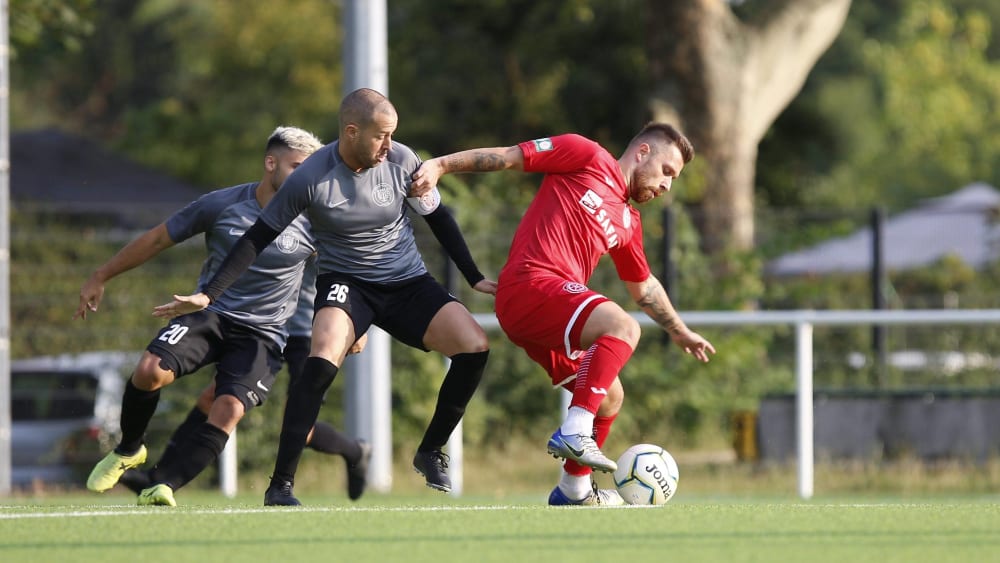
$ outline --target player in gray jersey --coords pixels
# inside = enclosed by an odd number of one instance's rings
[[[371,447],[366,441],[352,438],[339,431],[329,423],[317,421],[308,437],[306,446],[318,452],[342,457],[346,465],[346,489],[350,500],[357,500],[362,496],[367,484],[367,472],[371,455]],[[316,273],[315,258],[309,258],[304,271],[295,312],[285,325],[288,338],[282,354],[288,369],[289,384],[300,376],[310,349]],[[178,444],[182,443],[207,420],[208,414],[215,397],[215,381],[205,387],[182,423],[175,429],[155,466],[171,464],[178,451]],[[153,485],[151,471],[139,469],[128,469],[121,477],[119,482],[137,494]],[[366,340],[363,336],[348,353],[353,354],[362,351]]]
[[[359,89],[347,95],[341,103],[339,140],[317,151],[290,176],[257,222],[234,247],[214,278],[195,295],[175,297],[173,302],[154,308],[155,315],[170,317],[209,307],[235,282],[282,229],[303,212],[308,215],[318,250],[318,291],[311,353],[302,376],[290,389],[272,481],[265,495],[265,505],[300,505],[292,493],[293,480],[309,428],[316,421],[323,395],[333,381],[351,344],[374,323],[408,346],[440,352],[452,360],[441,387],[435,412],[413,459],[414,468],[425,477],[428,486],[445,492],[451,489],[443,447],[460,420],[481,379],[488,355],[488,338],[467,309],[430,276],[417,249],[407,207],[424,218],[470,285],[480,292],[495,294],[497,284],[480,274],[456,224],[435,190],[422,198],[408,198],[412,174],[421,164],[413,150],[392,140],[399,118],[390,100],[372,89]]]
[[[247,410],[264,402],[281,365],[281,354],[286,342],[285,322],[293,315],[307,259],[316,252],[306,217],[295,217],[268,246],[248,274],[222,294],[209,308],[171,320],[150,343],[128,381],[122,398],[120,443],[93,469],[86,485],[98,493],[114,487],[125,470],[141,465],[148,456],[143,437],[160,398],[160,390],[178,378],[215,363],[215,394],[206,420],[176,446],[175,455],[152,468],[151,486],[140,493],[139,505],[176,505],[173,492],[190,481],[218,456],[231,433]],[[321,143],[315,136],[298,128],[278,127],[269,138],[265,148],[263,180],[222,189],[204,195],[124,247],[91,275],[81,290],[77,316],[84,318],[99,307],[106,281],[149,260],[163,250],[196,235],[204,234],[208,253],[197,285],[200,289],[213,276],[229,251],[252,225],[283,182]]]

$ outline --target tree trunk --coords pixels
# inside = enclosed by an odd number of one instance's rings
[[[754,177],[758,143],[775,119],[800,90],[811,68],[839,33],[848,12],[851,0],[751,0],[753,11],[741,21],[724,0],[647,0],[647,42],[652,82],[651,113],[654,120],[676,123],[692,141],[700,158],[705,160],[706,186],[702,232],[704,246],[711,254],[730,248],[740,250],[752,249],[754,240]]]

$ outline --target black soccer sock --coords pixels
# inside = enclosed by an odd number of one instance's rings
[[[313,450],[332,455],[340,455],[353,464],[361,457],[361,449],[356,440],[347,436],[328,423],[317,421],[314,426],[311,437],[306,445]]]
[[[143,444],[144,437],[150,420],[156,409],[160,395],[160,390],[146,391],[137,389],[129,377],[123,395],[120,418],[120,424],[122,435],[119,444],[114,451],[121,455],[131,455],[137,452]]]
[[[328,360],[317,357],[309,357],[306,361],[303,373],[289,386],[289,396],[285,407],[279,441],[279,445],[272,480],[294,481],[294,477],[309,431],[316,422],[323,400],[323,395],[335,379],[339,368]]]
[[[198,475],[216,459],[224,448],[229,436],[226,432],[207,422],[203,422],[188,439],[178,444],[176,454],[173,461],[169,464],[159,463],[150,473],[151,483],[164,483],[176,491],[188,483]]]
[[[156,465],[168,465],[174,461],[178,451],[178,446],[194,434],[197,430],[207,420],[208,416],[195,406],[191,409],[186,418],[174,431]]]
[[[489,350],[480,352],[459,354],[451,357],[451,365],[440,388],[436,409],[421,443],[418,447],[418,451],[439,450],[445,445],[464,414],[466,406],[476,390],[482,377],[489,354]]]

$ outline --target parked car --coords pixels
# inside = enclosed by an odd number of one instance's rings
[[[12,487],[23,487],[40,483],[83,483],[92,466],[118,441],[120,405],[126,379],[138,360],[139,353],[115,352],[95,352],[76,355],[64,355],[11,361],[11,443]]]

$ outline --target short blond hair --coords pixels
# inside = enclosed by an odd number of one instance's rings
[[[276,149],[287,149],[303,153],[307,155],[311,154],[323,146],[323,144],[318,137],[313,134],[298,127],[286,126],[278,126],[268,138],[266,145],[265,153],[269,153]]]

